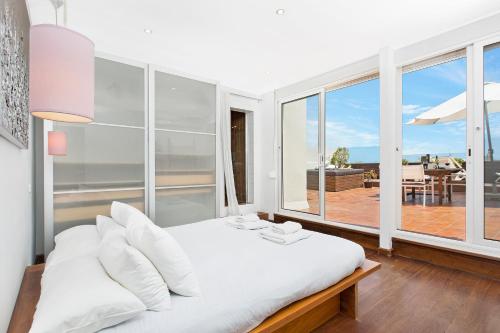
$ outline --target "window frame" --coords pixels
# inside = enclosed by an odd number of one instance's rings
[[[375,70],[380,70],[380,78],[391,81],[384,83],[387,95],[381,95],[381,118],[391,114],[393,108],[396,120],[394,126],[387,135],[384,142],[381,135],[380,141],[381,154],[389,154],[391,162],[390,166],[385,165],[386,171],[393,174],[390,184],[381,185],[381,207],[380,229],[375,230],[348,224],[331,222],[324,219],[324,212],[319,216],[282,209],[282,157],[281,148],[282,124],[281,117],[282,103],[308,95],[326,87],[348,81],[367,72],[358,70],[373,62],[373,58],[351,64],[308,80],[277,90],[275,94],[275,126],[278,137],[275,144],[277,176],[275,187],[275,209],[277,213],[342,228],[380,235],[379,242],[380,248],[391,250],[392,246],[392,239],[400,239],[484,256],[500,258],[500,241],[484,239],[484,222],[483,171],[484,152],[483,113],[475,110],[483,110],[482,85],[474,85],[474,82],[482,82],[483,70],[483,47],[500,42],[500,32],[486,38],[482,37],[451,43],[443,47],[439,47],[437,41],[443,41],[442,35],[397,50],[387,47],[381,50],[378,55],[379,65]],[[401,222],[401,195],[398,195],[401,187],[400,173],[402,133],[402,81],[403,67],[416,64],[461,49],[465,49],[467,60],[467,119],[471,119],[467,125],[467,149],[471,148],[472,156],[467,156],[467,163],[473,175],[473,181],[467,179],[467,186],[470,193],[467,197],[466,228],[466,240],[462,241],[398,230]],[[326,78],[337,77],[341,74],[358,72],[358,75],[340,75],[340,79],[331,81],[326,85]],[[307,89],[308,86],[319,86],[319,88]],[[320,206],[324,207],[324,199]],[[381,93],[383,88],[381,79]],[[316,85],[318,81],[324,83]],[[383,192],[386,199],[382,199]]]

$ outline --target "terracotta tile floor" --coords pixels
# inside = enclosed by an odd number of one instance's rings
[[[433,205],[429,195],[425,208],[422,204],[422,196],[417,193],[416,198],[412,199],[411,193],[407,197],[407,201],[403,204],[402,215],[402,230],[403,230],[461,240],[465,239],[465,194],[460,192],[454,192],[451,204],[445,199],[442,205],[438,204],[437,195]],[[378,228],[379,224],[379,188],[374,187],[369,189],[360,188],[339,192],[326,192],[325,200],[326,206],[326,219],[333,221]],[[486,220],[486,238],[500,240],[500,201],[488,201],[485,212]],[[309,212],[318,213],[319,200],[318,191],[308,190]]]

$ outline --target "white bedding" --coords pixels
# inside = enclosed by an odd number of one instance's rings
[[[241,230],[230,227],[221,218],[167,229],[178,241],[190,258],[201,286],[202,297],[185,297],[172,294],[172,309],[162,312],[147,311],[128,321],[102,331],[108,333],[117,332],[121,333],[152,332],[164,333],[193,332],[246,332],[256,327],[267,317],[286,305],[324,289],[350,274],[364,262],[364,252],[361,246],[344,239],[319,233],[315,233],[307,239],[286,246],[273,243],[258,236],[259,231]]]

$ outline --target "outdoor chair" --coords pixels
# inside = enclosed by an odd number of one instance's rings
[[[426,177],[423,165],[419,164],[420,165],[403,165],[402,170],[402,186],[404,195],[402,200],[406,201],[406,192],[407,188],[421,188],[423,191],[423,206],[426,206],[427,195],[429,188],[431,192],[431,200],[434,204],[434,177]]]

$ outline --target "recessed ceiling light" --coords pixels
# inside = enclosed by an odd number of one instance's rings
[[[174,91],[176,90],[176,87],[171,87],[171,90]]]
[[[280,8],[278,9],[277,9],[275,13],[277,14],[275,15],[284,15],[285,13],[285,9],[281,8]]]
[[[144,32],[148,34],[152,34],[153,31],[150,29],[146,29],[148,28],[144,29]]]

